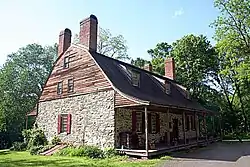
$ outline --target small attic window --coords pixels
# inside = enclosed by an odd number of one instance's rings
[[[131,73],[131,77],[132,85],[135,86],[139,87],[140,77],[140,73],[137,71],[132,70]]]
[[[165,87],[165,93],[167,94],[171,94],[171,84],[167,82],[166,81],[164,87],[165,85],[164,89]]]
[[[63,67],[65,68],[69,68],[69,57],[67,55],[64,59],[64,63]]]

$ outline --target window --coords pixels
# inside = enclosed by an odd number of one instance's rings
[[[74,83],[73,79],[69,79],[68,82],[68,93],[70,93],[74,91]]]
[[[62,133],[66,133],[69,134],[71,129],[71,114],[59,114],[58,117],[58,134]]]
[[[69,68],[69,57],[68,56],[64,58],[64,66],[62,67],[66,68]]]
[[[166,82],[165,83],[165,93],[167,94],[171,94],[171,84]]]
[[[67,132],[67,114],[62,114],[61,117],[61,133]]]
[[[136,71],[132,70],[131,72],[131,76],[132,84],[133,86],[137,86],[138,87],[139,86],[140,78],[140,73]]]
[[[192,114],[191,119],[191,130],[196,130],[195,119],[195,118]]]
[[[189,118],[190,118],[187,114],[186,119],[186,131],[189,131],[190,129],[190,122]]]
[[[58,82],[57,87],[57,94],[59,95],[63,93],[63,83],[62,82]]]
[[[157,121],[156,114],[155,113],[151,113],[151,133],[156,133],[157,131]]]
[[[143,130],[142,124],[143,124],[142,116],[142,112],[136,112],[136,132],[142,132]]]

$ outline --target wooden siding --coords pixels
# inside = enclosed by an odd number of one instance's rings
[[[110,84],[100,69],[96,64],[87,51],[82,49],[71,46],[66,53],[59,58],[54,67],[46,83],[39,101],[43,101],[62,98],[74,95],[83,94],[100,91],[108,89],[112,89]],[[74,79],[74,92],[68,94],[68,79]],[[63,92],[61,95],[57,95],[57,86],[58,82],[63,82]],[[63,68],[64,57],[69,56],[69,68]]]
[[[134,102],[136,101],[129,100],[129,99],[124,97],[117,92],[115,94],[115,107],[128,106],[139,105],[139,103]]]

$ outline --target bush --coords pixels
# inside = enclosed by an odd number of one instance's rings
[[[77,156],[81,157],[98,158],[103,158],[104,156],[104,152],[102,150],[95,146],[82,146],[77,148],[73,147],[68,147],[61,150],[56,153],[55,155],[66,156]]]
[[[115,156],[119,155],[117,151],[113,148],[105,148],[104,151],[104,157],[107,158],[115,157]]]
[[[27,147],[27,143],[23,142],[14,142],[11,148],[10,149],[14,151],[25,151]]]
[[[43,145],[43,146],[48,144],[47,140],[43,131],[39,129],[31,129],[29,130],[24,130],[22,133],[22,134],[24,137],[24,141],[29,144],[28,145],[27,148],[30,149],[34,147]]]
[[[60,144],[61,140],[58,136],[54,136],[52,140],[51,141],[52,145],[56,145]]]
[[[38,146],[35,146],[30,148],[30,150],[29,150],[31,155],[37,155],[40,149],[41,150],[45,147],[42,145]]]

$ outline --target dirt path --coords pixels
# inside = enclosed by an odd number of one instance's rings
[[[250,167],[250,142],[238,143],[240,142],[224,142],[222,143],[215,143],[206,147],[190,151],[191,152],[185,153],[178,153],[173,155],[174,159],[170,161],[166,161],[163,165],[165,167]]]

